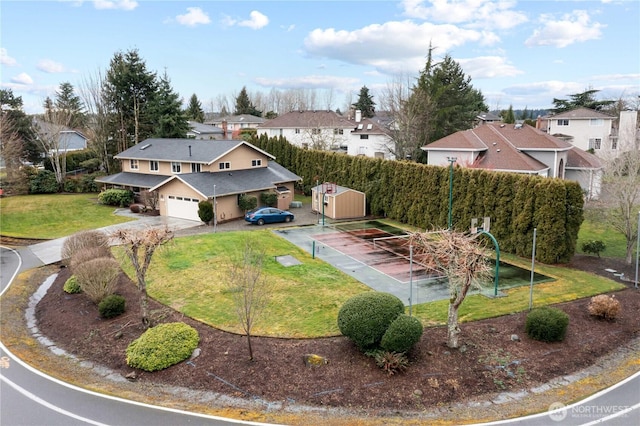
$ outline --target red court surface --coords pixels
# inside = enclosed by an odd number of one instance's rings
[[[408,283],[411,279],[416,280],[428,278],[427,270],[421,265],[414,262],[411,270],[409,249],[405,238],[395,236],[377,228],[368,228],[344,232],[326,233],[311,235],[313,239],[333,249],[361,262],[374,269],[393,278],[399,282]]]

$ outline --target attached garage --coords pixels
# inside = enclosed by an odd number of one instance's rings
[[[169,195],[167,198],[167,216],[196,221],[201,221],[198,214],[198,204],[200,200],[197,199],[173,195]]]
[[[319,212],[332,219],[351,219],[366,217],[366,194],[356,190],[340,186],[333,183],[325,183],[312,188],[312,210]]]

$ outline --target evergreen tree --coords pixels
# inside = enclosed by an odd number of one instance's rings
[[[158,138],[185,138],[188,128],[187,118],[182,110],[182,101],[178,94],[174,92],[171,86],[169,77],[165,73],[158,83],[158,88],[153,97],[149,103],[149,118],[154,124],[152,136]]]
[[[362,113],[362,117],[369,118],[373,117],[375,114],[375,106],[376,104],[373,100],[373,96],[369,94],[369,89],[365,86],[363,86],[360,91],[359,97],[357,102],[351,105],[357,110],[360,110]]]
[[[512,105],[510,105],[508,110],[504,111],[504,114],[502,114],[503,122],[507,124],[514,124],[515,122],[515,116]]]
[[[186,118],[200,123],[204,122],[205,115],[202,106],[195,93],[190,98],[189,105],[186,111]]]
[[[24,160],[35,164],[40,162],[42,158],[42,151],[36,142],[30,119],[23,111],[23,101],[21,96],[15,97],[11,89],[0,89],[0,149],[6,164],[9,161],[8,156],[13,157],[9,160],[18,168]]]
[[[83,103],[79,96],[75,94],[74,88],[72,84],[68,82],[61,83],[59,90],[56,93],[55,101],[53,105],[57,110],[62,111],[68,116],[70,117],[70,127],[76,129],[85,127],[86,121],[86,117],[85,108]],[[47,98],[50,104],[50,99]]]
[[[157,87],[156,74],[147,70],[146,64],[139,54],[137,50],[131,50],[124,53],[118,51],[110,61],[110,67],[107,71],[104,85],[105,99],[112,114],[111,133],[117,144],[110,154],[116,154],[149,137],[153,131],[153,126],[148,117],[148,104],[155,93]]]
[[[613,100],[598,100],[594,97],[600,90],[589,89],[581,93],[573,94],[569,95],[569,99],[560,99],[554,98],[553,100],[554,108],[550,109],[551,114],[555,114],[582,107],[597,110],[605,108],[615,103]]]
[[[262,111],[257,110],[250,100],[245,86],[244,85],[240,93],[236,98],[235,112],[233,113],[236,115],[244,114],[248,114],[260,117],[262,116]]]

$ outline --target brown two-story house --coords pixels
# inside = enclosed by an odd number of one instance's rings
[[[269,192],[278,193],[278,208],[288,209],[294,195],[294,184],[301,178],[275,162],[275,157],[244,141],[234,140],[209,141],[188,139],[148,139],[114,156],[121,161],[122,172],[113,175],[97,178],[96,182],[104,184],[108,188],[121,188],[130,189],[136,193],[145,190],[156,192],[158,196],[158,207],[161,215],[199,221],[197,202],[208,199],[215,203],[218,223],[243,217],[244,213],[237,204],[241,195],[255,196],[260,204],[260,193]]]

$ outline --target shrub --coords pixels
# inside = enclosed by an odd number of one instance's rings
[[[101,161],[97,158],[90,158],[90,159],[83,161],[80,162],[80,168],[84,169],[89,173],[93,173],[100,169],[101,163]]]
[[[273,207],[277,205],[277,194],[273,192],[265,192],[260,194],[260,199],[262,204],[271,207]]]
[[[242,195],[239,198],[239,200],[238,205],[240,209],[244,211],[248,211],[253,209],[257,207],[257,198],[252,196]]]
[[[381,341],[380,346],[387,351],[403,353],[412,348],[421,338],[423,331],[423,327],[421,323],[417,318],[402,314],[401,314],[392,322],[384,334]]]
[[[29,192],[32,194],[47,193],[55,193],[59,191],[59,186],[54,173],[50,171],[46,170],[40,170],[34,175],[30,178],[30,188]]]
[[[106,234],[97,230],[89,230],[87,231],[81,231],[66,238],[61,249],[61,258],[66,261],[70,259],[79,252],[90,248],[101,247],[109,247],[109,240]]]
[[[559,309],[547,307],[543,307],[532,310],[527,316],[526,321],[525,330],[528,336],[536,340],[550,342],[563,340],[569,323],[569,317],[566,313]]]
[[[85,193],[95,193],[99,192],[99,188],[97,183],[95,182],[95,178],[99,176],[104,175],[103,173],[95,173],[91,174],[82,175],[81,179],[81,191]]]
[[[75,269],[74,273],[83,292],[88,296],[90,300],[97,304],[107,296],[114,293],[120,271],[120,265],[114,258],[103,258],[94,259],[78,264]]]
[[[338,326],[342,334],[349,338],[361,349],[365,349],[375,347],[379,344],[388,327],[400,314],[404,313],[404,305],[401,300],[392,294],[376,292],[367,292],[355,296],[347,300],[341,308],[338,314]]]
[[[374,358],[378,367],[379,367],[390,375],[392,375],[399,372],[403,372],[407,369],[409,362],[405,354],[389,351],[375,351]]]
[[[113,256],[109,247],[105,246],[98,246],[96,247],[88,247],[81,250],[76,251],[70,258],[69,265],[73,271],[79,264],[87,261],[98,258],[112,257]]]
[[[126,351],[126,361],[129,366],[151,372],[164,369],[180,362],[190,357],[193,352],[199,344],[199,336],[196,330],[192,327],[184,323],[177,322],[162,324],[149,329],[129,345]]]
[[[119,295],[115,294],[111,294],[102,299],[98,305],[99,312],[100,316],[106,319],[112,318],[120,315],[125,312],[125,298]]]
[[[201,221],[207,223],[212,222],[214,214],[213,209],[213,204],[207,200],[203,200],[198,203],[198,215]]]
[[[602,295],[598,295],[591,298],[591,300],[588,306],[588,311],[590,315],[611,321],[616,319],[621,310],[621,306],[618,300],[615,299],[615,296]]]
[[[103,204],[121,207],[125,207],[129,205],[134,202],[134,194],[131,190],[117,189],[108,189],[101,192],[98,197],[99,201]]]
[[[606,246],[604,242],[600,240],[590,240],[592,241],[587,241],[582,244],[582,251],[586,253],[592,254],[596,254],[599,258],[600,257],[600,253],[603,252],[606,248]]]
[[[79,284],[75,275],[72,275],[69,279],[68,278],[63,286],[63,291],[67,293],[72,294],[80,293],[82,290],[80,285]]]

